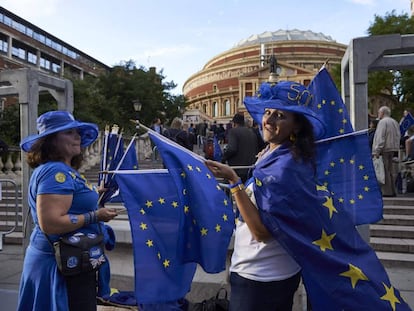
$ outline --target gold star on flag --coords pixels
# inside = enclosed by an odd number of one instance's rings
[[[192,165],[188,164],[187,167],[189,171],[193,171],[193,169]]]
[[[151,208],[153,206],[153,202],[148,200],[147,200],[145,204],[147,208]]]
[[[335,101],[336,100],[331,100],[330,103],[333,107],[336,103],[335,102]]]
[[[223,203],[226,207],[228,204],[228,200],[226,199],[224,199]]]
[[[165,259],[163,263],[163,266],[166,268],[170,266],[170,261],[166,259]]]
[[[370,188],[366,186],[364,187],[364,191],[369,192]]]
[[[189,206],[185,205],[184,208],[184,212],[186,215],[189,211]]]
[[[206,175],[208,179],[211,179],[212,177],[208,172]]]
[[[140,228],[143,230],[147,230],[148,228],[147,229],[147,224],[146,224],[142,222],[141,221]]]
[[[158,200],[159,203],[161,204],[165,204],[165,199],[160,197]]]
[[[206,236],[208,231],[208,229],[204,228],[203,227],[200,231],[200,232],[202,236]]]
[[[147,214],[146,213],[145,210],[141,208],[140,210],[140,214],[143,215]]]
[[[368,175],[364,175],[363,178],[366,182],[369,178],[369,176]]]
[[[337,212],[337,210],[334,206],[333,203],[333,199],[334,198],[325,196],[326,201],[327,202],[323,203],[323,207],[324,205],[327,209],[328,207],[329,213],[329,218],[331,219],[333,215],[333,212]]]
[[[177,208],[178,206],[178,202],[174,201],[170,204],[174,207],[172,208]]]
[[[222,217],[224,221],[228,221],[228,216],[225,214],[224,213]]]
[[[396,303],[401,303],[397,297],[395,295],[394,289],[392,286],[388,287],[387,286],[387,285],[383,283],[384,288],[385,286],[386,294],[380,298],[383,300],[389,301],[394,311],[396,310]]]
[[[153,241],[151,240],[147,240],[146,245],[149,247],[153,247]]]
[[[201,170],[197,165],[196,170],[199,172],[201,172]]]
[[[351,264],[347,264],[349,265],[349,270],[340,274],[341,276],[348,277],[350,278],[352,285],[352,286],[354,289],[358,281],[363,280],[368,280],[367,276],[363,273],[361,269]]]
[[[358,166],[359,170],[363,170],[364,168],[364,166],[362,165],[360,165]]]
[[[221,230],[221,226],[218,224],[216,224],[215,228],[216,232],[220,232]]]
[[[333,250],[333,248],[331,244],[331,240],[336,236],[336,233],[330,234],[332,235],[327,235],[325,231],[322,228],[322,231],[321,238],[318,240],[312,242],[312,244],[318,245],[323,252],[325,252],[326,249]]]

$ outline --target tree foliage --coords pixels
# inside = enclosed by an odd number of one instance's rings
[[[368,93],[369,96],[378,96],[385,97],[397,104],[394,110],[395,114],[402,115],[402,111],[405,109],[414,107],[414,96],[413,92],[414,84],[414,75],[412,70],[388,70],[390,71],[370,72],[369,74]],[[403,13],[399,15],[393,10],[392,12],[388,12],[383,17],[376,15],[368,30],[368,35],[405,34],[414,34],[414,19],[406,13]]]

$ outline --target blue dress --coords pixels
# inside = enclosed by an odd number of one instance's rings
[[[96,188],[89,184],[86,179],[82,176],[74,169],[61,162],[48,162],[37,167],[30,178],[28,200],[29,205],[34,224],[34,229],[31,235],[30,242],[25,254],[19,292],[18,311],[69,311],[65,280],[58,270],[51,245],[39,227],[38,218],[36,212],[36,196],[42,194],[52,194],[73,195],[73,201],[68,213],[73,214],[81,214],[97,209],[98,193]],[[97,223],[81,228],[78,231],[86,233],[89,232],[99,232]],[[60,235],[48,235],[52,242],[58,239]]]

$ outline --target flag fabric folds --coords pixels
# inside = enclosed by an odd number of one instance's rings
[[[183,208],[184,218],[184,228],[179,240],[183,262],[198,262],[207,273],[218,273],[225,269],[228,246],[234,229],[234,214],[230,200],[218,184],[216,179],[205,165],[203,158],[171,141],[153,131],[149,131],[150,138],[156,144],[165,166],[171,175],[178,190],[178,205]]]
[[[353,132],[353,128],[349,116],[347,109],[329,73],[324,66],[317,74],[308,86],[308,88],[313,95],[313,102],[310,108],[321,117],[326,126],[326,132],[323,138],[333,137]]]
[[[217,135],[214,135],[213,142],[214,146],[214,150],[213,157],[214,161],[216,161],[221,162],[222,156],[222,151],[218,140]]]
[[[401,137],[404,137],[407,130],[413,125],[414,125],[414,117],[410,114],[412,113],[408,113],[401,121],[400,123],[400,127]]]
[[[137,301],[142,304],[164,303],[181,299],[190,291],[192,279],[196,268],[196,263],[183,263],[180,257],[181,247],[179,243],[183,231],[184,205],[180,202],[177,188],[172,177],[166,170],[160,171],[136,173],[118,173],[115,178],[121,190],[121,194],[129,215],[133,245],[135,277],[135,293]]]
[[[317,180],[330,190],[337,199],[343,210],[347,211],[355,225],[374,223],[382,219],[382,212],[383,202],[381,193],[374,169],[370,153],[367,131],[362,131],[330,139],[323,140],[317,143]]]
[[[335,196],[354,221],[355,225],[374,223],[382,219],[383,204],[381,191],[374,171],[367,133],[354,132],[352,127],[347,109],[327,69],[323,67],[314,78],[308,87],[314,97],[313,103],[311,107],[322,119],[326,125],[327,129],[325,136],[326,140],[317,141],[317,179],[328,188]]]
[[[280,208],[273,211],[273,217],[264,217],[264,223],[274,234],[278,236],[278,240],[302,268],[303,281],[313,310],[328,310],[332,311],[349,310],[385,310],[402,311],[411,310],[398,291],[392,284],[383,266],[373,250],[360,236],[349,217],[338,202],[324,186],[318,185],[317,190],[316,199],[319,204],[307,205],[302,202],[315,202],[315,198],[303,196],[293,208]],[[292,189],[284,189],[288,191]]]
[[[101,171],[112,171],[120,169],[138,169],[138,163],[135,146],[134,147],[135,137],[132,138],[125,151],[124,148],[124,140],[121,133],[118,133],[117,125],[115,126],[110,134],[108,130],[105,131],[105,135],[101,158]],[[99,203],[102,205],[108,202],[122,202],[122,199],[119,195],[119,189],[112,173],[100,173],[99,176],[98,183],[108,190],[101,195]]]

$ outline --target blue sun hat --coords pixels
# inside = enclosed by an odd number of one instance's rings
[[[325,124],[319,116],[310,108],[312,104],[313,96],[309,90],[306,87],[299,83],[291,81],[282,81],[275,84],[266,82],[261,84],[260,87],[255,96],[251,97],[245,97],[244,102],[246,108],[254,120],[260,125],[262,124],[262,119],[265,109],[269,108],[292,112],[304,115],[312,124],[315,140],[322,138],[326,132]]]
[[[39,139],[48,135],[62,131],[75,128],[78,129],[81,137],[81,147],[85,147],[88,146],[94,142],[98,136],[99,132],[97,125],[92,123],[86,123],[75,120],[72,114],[66,111],[50,111],[40,115],[37,119],[37,126],[38,134],[29,135],[20,142],[20,146],[23,151],[29,152],[34,143]]]

